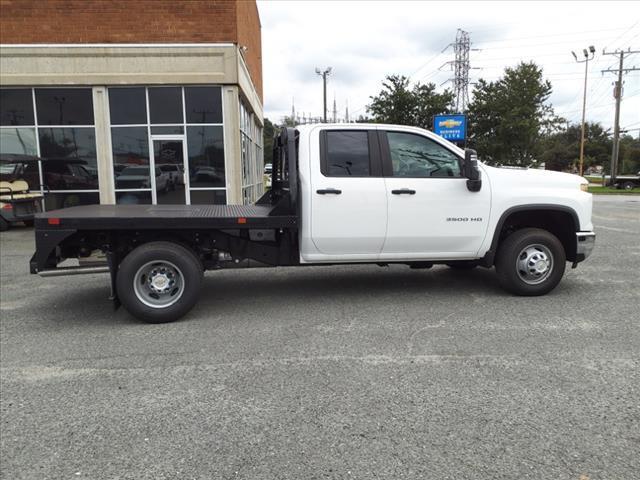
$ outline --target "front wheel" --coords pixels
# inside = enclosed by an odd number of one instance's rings
[[[203,268],[200,261],[191,250],[175,243],[161,241],[148,243],[137,248],[127,255],[120,265],[117,273],[116,284],[118,296],[126,310],[134,316],[148,323],[162,323],[174,321],[186,314],[197,303],[203,276]]]
[[[517,295],[528,296],[544,295],[554,289],[560,281],[565,271],[566,255],[563,246],[556,236],[545,230],[533,228],[526,228],[517,231],[507,237],[499,247],[495,264],[499,282],[504,289]]]

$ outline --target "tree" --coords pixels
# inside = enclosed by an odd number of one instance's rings
[[[372,101],[367,107],[367,111],[372,117],[372,122],[415,126],[426,128],[432,128],[434,114],[452,113],[454,94],[447,89],[442,93],[436,93],[434,84],[424,84],[417,83],[410,89],[409,80],[406,76],[390,75],[383,82],[383,88],[377,96],[370,97]]]
[[[634,138],[629,135],[623,135],[620,140],[620,150],[619,154],[620,170],[620,174],[637,174],[640,170],[640,138]]]
[[[263,136],[264,160],[264,164],[273,163],[273,145],[274,137],[276,132],[276,128],[272,122],[267,118],[265,116],[264,121]]]
[[[545,168],[550,170],[565,171],[578,171],[581,130],[581,124],[571,124],[565,130],[551,134],[543,140],[541,146],[543,150],[539,157],[540,162],[545,162]],[[604,129],[600,124],[586,122],[585,128],[584,169],[597,165],[601,165],[607,169],[610,161],[612,143],[609,137],[609,131]]]
[[[531,166],[537,164],[542,150],[541,141],[543,135],[553,133],[563,121],[554,115],[552,107],[546,103],[552,91],[551,83],[543,78],[542,69],[532,63],[520,63],[517,67],[505,69],[504,76],[497,81],[491,82],[481,79],[474,88],[472,101],[468,110],[470,135],[468,144],[478,150],[479,155],[486,163]]]

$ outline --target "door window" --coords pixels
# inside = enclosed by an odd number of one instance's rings
[[[183,173],[184,169],[183,140],[153,140],[153,148],[155,168],[155,183],[157,204],[186,204],[186,190]]]
[[[460,177],[460,166],[459,157],[444,147],[429,139],[419,135],[401,132],[387,132],[387,134],[394,177],[426,178],[431,177]]]
[[[326,148],[324,157],[323,174],[331,177],[368,177],[370,174],[370,165],[369,136],[367,131],[326,131]]]

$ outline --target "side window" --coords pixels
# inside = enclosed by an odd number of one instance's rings
[[[332,177],[366,177],[370,175],[370,162],[369,139],[368,132],[363,130],[353,131],[326,131],[326,139],[325,156],[322,167],[322,173],[327,176]]]
[[[460,166],[459,157],[444,147],[429,139],[415,134],[399,132],[387,132],[389,146],[393,170],[393,177],[404,177],[422,178],[431,177],[460,177]]]

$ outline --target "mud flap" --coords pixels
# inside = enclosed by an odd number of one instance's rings
[[[120,301],[117,294],[116,280],[119,263],[117,254],[110,252],[106,254],[110,275],[110,285],[111,291],[109,299],[113,301],[114,310],[117,310],[121,305]]]

